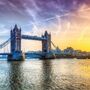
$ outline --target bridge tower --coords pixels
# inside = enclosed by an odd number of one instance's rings
[[[44,38],[46,38],[46,40],[43,40],[42,43],[42,52],[49,53],[49,52],[51,49],[51,34],[47,34],[49,33],[46,31],[45,31],[44,35],[41,36]]]
[[[12,29],[10,33],[11,37],[11,55],[8,56],[8,60],[22,60],[23,59],[23,55],[21,49],[21,29],[18,29],[17,25],[16,24],[13,30]]]
[[[16,51],[21,52],[21,29],[18,29],[17,25],[16,24],[13,30],[11,30],[11,53],[15,52]]]

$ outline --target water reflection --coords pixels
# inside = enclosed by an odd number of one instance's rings
[[[0,68],[0,90],[90,90],[90,72],[89,74],[90,68],[90,62],[89,60],[85,61],[71,60],[39,60],[34,61],[32,60],[33,61],[16,62],[8,62],[1,63]]]
[[[22,82],[23,84],[23,78],[22,74],[23,76],[22,72],[21,67],[22,62],[9,62],[10,65],[9,78],[10,89],[13,90],[22,90],[22,84],[23,86]]]
[[[42,70],[43,74],[42,77],[43,75],[42,80],[43,80],[42,83],[43,90],[51,90],[51,85],[52,87],[51,83],[52,85],[52,73],[53,75],[52,68],[52,64],[50,60],[43,60],[43,64],[42,62],[43,65]]]

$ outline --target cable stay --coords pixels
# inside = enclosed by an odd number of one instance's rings
[[[0,45],[0,49],[1,49],[8,45],[11,39],[10,38],[1,44]]]
[[[57,47],[51,40],[51,44],[55,47],[53,48],[57,49]]]

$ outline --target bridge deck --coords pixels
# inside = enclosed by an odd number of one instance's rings
[[[9,55],[11,53],[0,53],[0,55]]]

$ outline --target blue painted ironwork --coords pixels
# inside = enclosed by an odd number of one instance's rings
[[[12,53],[0,53],[0,55],[10,55]]]
[[[42,53],[44,56],[47,52],[48,54],[51,49],[51,34],[47,34],[49,33],[46,31],[45,31],[44,35],[40,36],[42,37],[35,36],[25,35],[21,35],[21,29],[18,28],[16,24],[14,28],[14,29],[10,31],[10,38],[6,41],[0,45],[0,49],[4,48],[6,46],[10,43],[10,48],[11,52],[9,53],[0,53],[0,55],[11,55],[9,56],[14,58],[15,57],[16,58],[20,56],[21,57],[22,57],[21,44],[21,39],[35,40],[41,41],[42,43]]]
[[[22,39],[35,40],[41,41],[44,40],[48,40],[44,37],[33,36],[27,35],[22,35],[22,37],[21,35]]]

